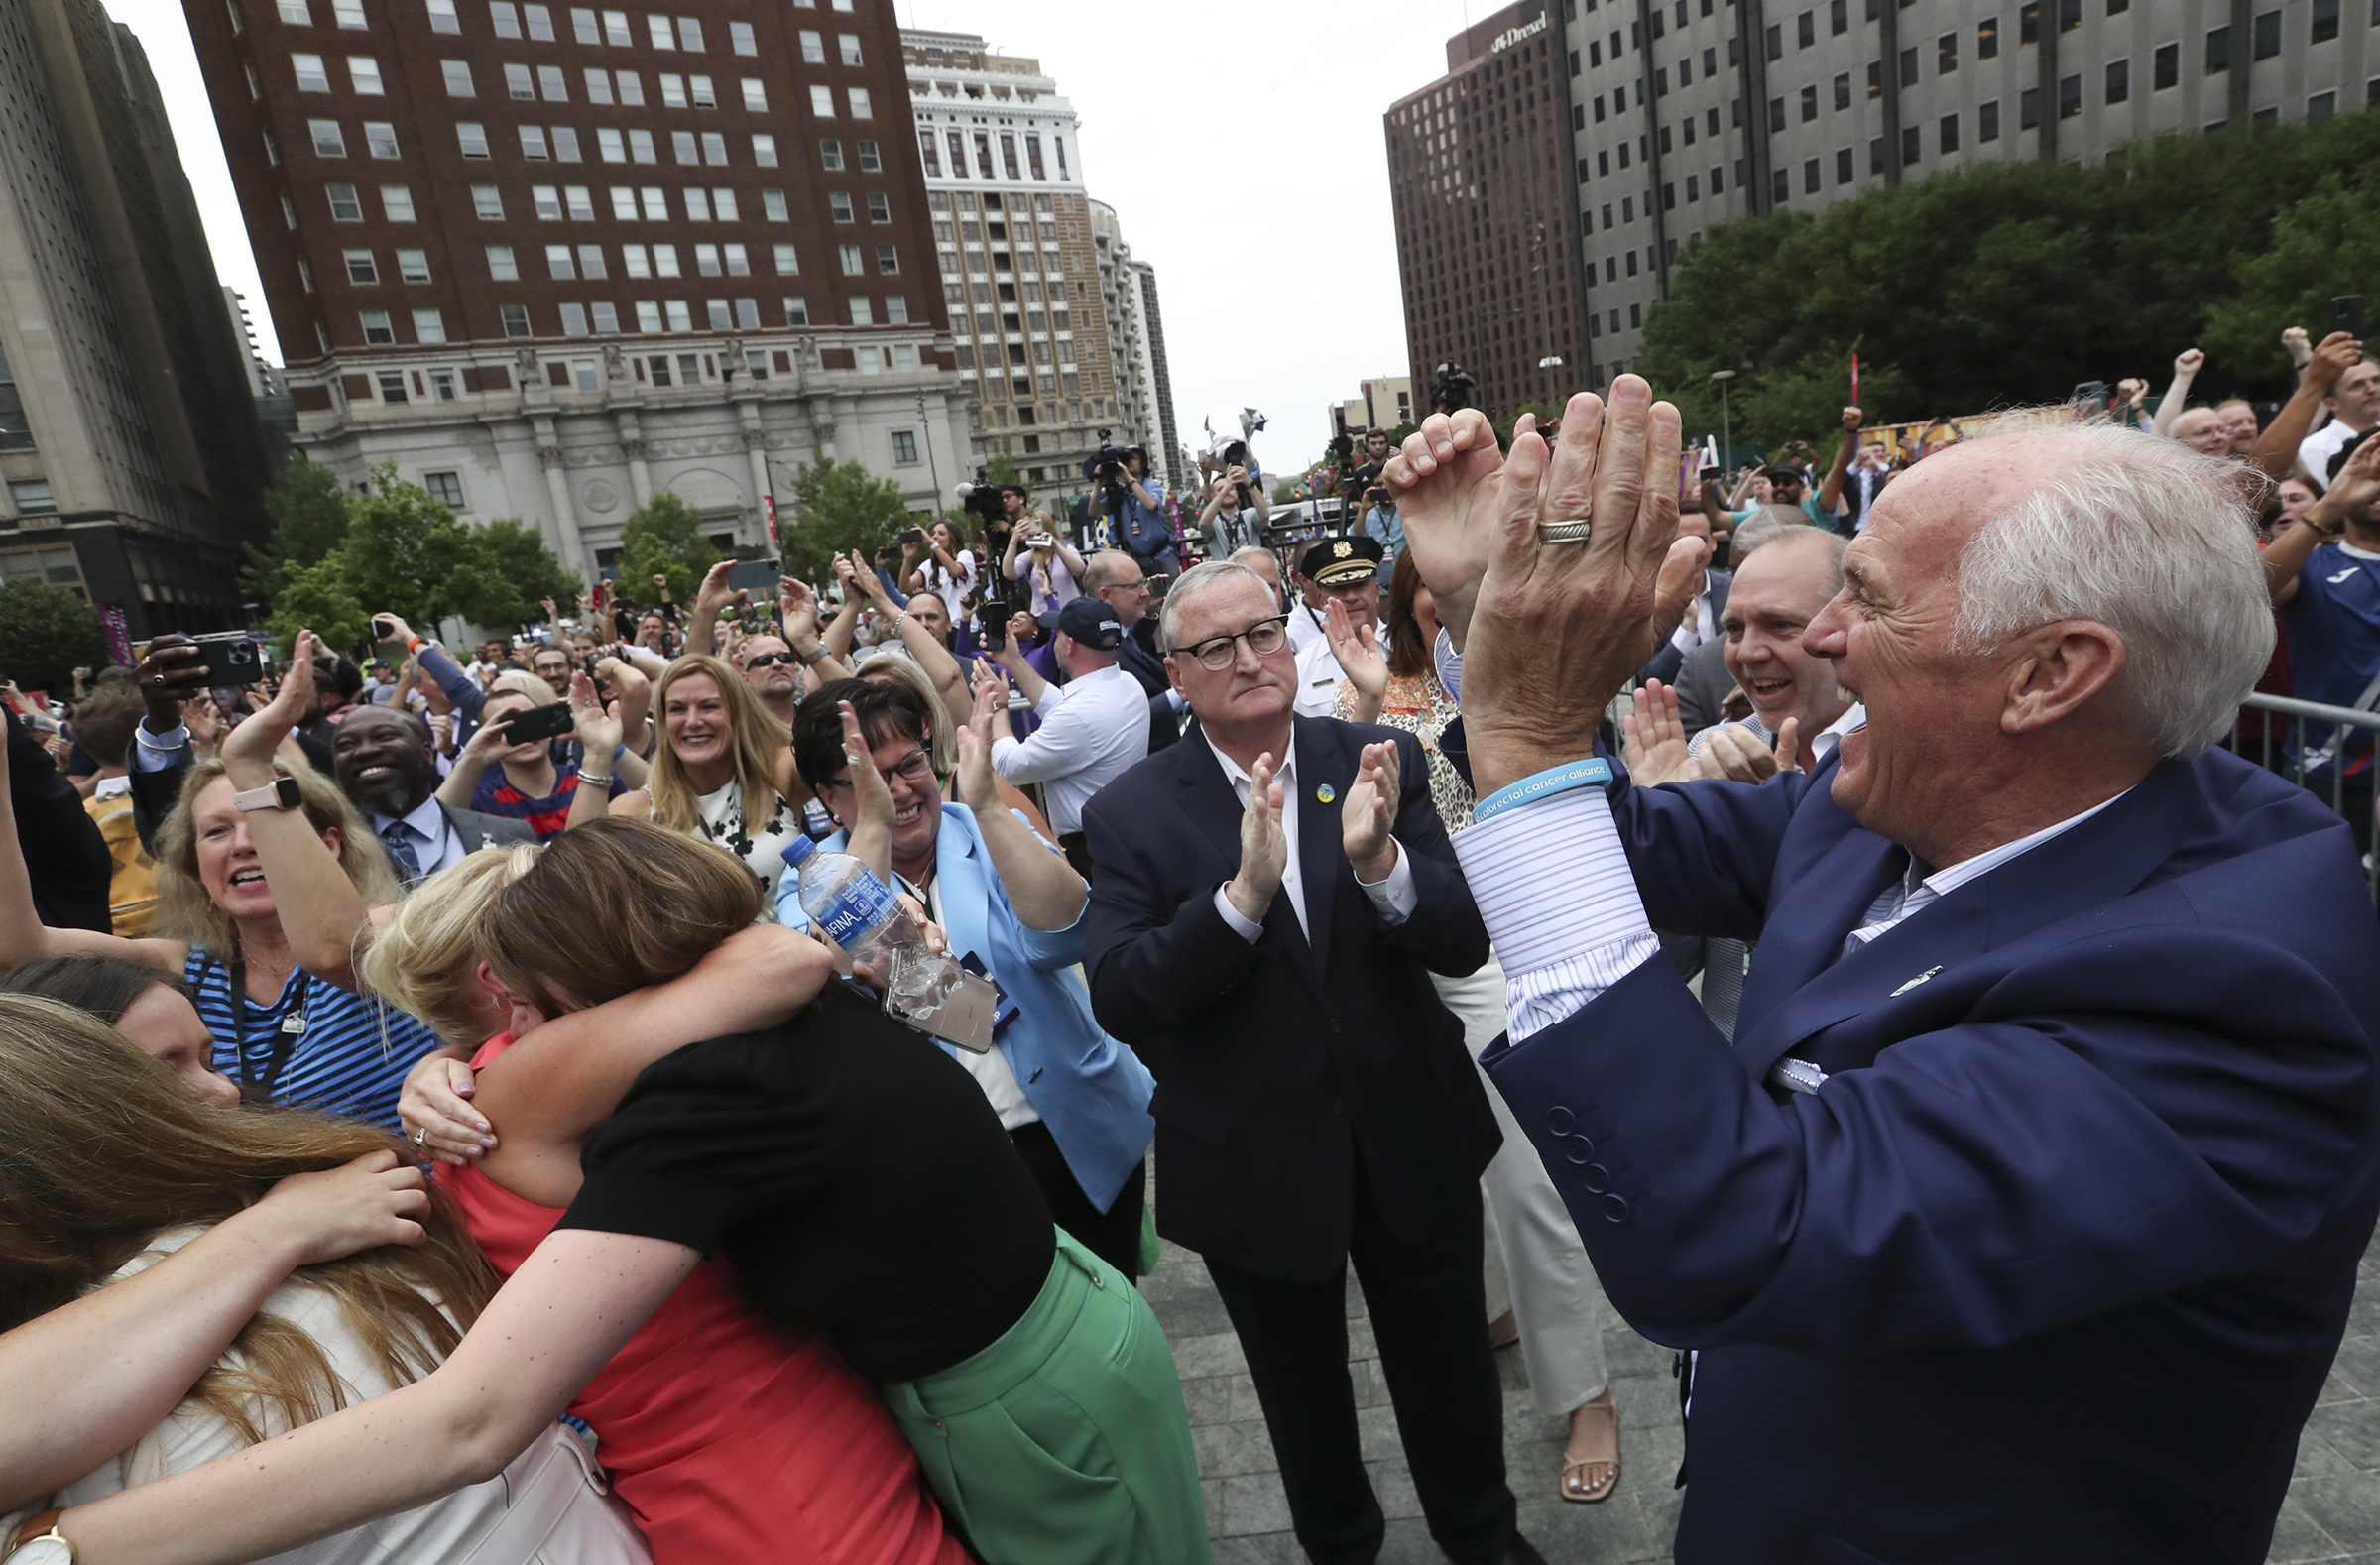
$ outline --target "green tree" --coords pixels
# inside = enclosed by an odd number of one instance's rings
[[[29,579],[0,582],[0,678],[13,679],[22,689],[69,690],[72,669],[78,666],[98,666],[109,661],[106,637],[98,611],[73,590]]]
[[[242,574],[243,590],[269,600],[277,596],[289,572],[319,563],[344,538],[349,522],[347,499],[342,484],[328,466],[310,461],[301,451],[293,453],[276,483],[264,492],[263,502],[275,525],[263,549],[249,544]]]
[[[2274,360],[2282,352],[2278,334],[2285,325],[2302,325],[2316,343],[2328,332],[2330,298],[2366,292],[2380,277],[2380,198],[2368,184],[2351,184],[2338,172],[2322,175],[2311,194],[2282,211],[2274,220],[2269,247],[2235,262],[2236,292],[2214,304],[2200,343],[2212,361],[2245,365]]]
[[[618,580],[630,601],[649,602],[656,600],[651,579],[657,573],[666,576],[674,602],[690,603],[702,575],[720,556],[702,533],[700,515],[693,506],[673,493],[662,489],[628,517],[623,528]]]
[[[913,523],[898,483],[874,477],[860,463],[826,459],[799,467],[792,483],[794,515],[780,530],[789,573],[806,574],[818,571],[834,552],[857,550],[869,556]]]
[[[570,605],[584,586],[578,576],[566,569],[537,530],[515,519],[498,519],[477,530],[476,539],[484,559],[482,582],[488,592],[488,613],[474,613],[473,619],[490,626],[542,619],[544,612],[540,599],[551,598],[559,605]]]

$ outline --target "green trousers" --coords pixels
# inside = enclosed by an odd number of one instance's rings
[[[1171,1352],[1151,1309],[1128,1280],[1060,1230],[1050,1273],[1031,1308],[995,1343],[958,1365],[917,1381],[885,1384],[886,1398],[946,1513],[987,1565],[1208,1565],[1212,1558],[1194,1448]]]

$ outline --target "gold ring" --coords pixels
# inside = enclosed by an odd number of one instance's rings
[[[1583,542],[1588,540],[1591,530],[1591,518],[1578,517],[1555,522],[1539,522],[1536,526],[1540,545]]]

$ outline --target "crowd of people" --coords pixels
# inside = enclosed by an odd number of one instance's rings
[[[2380,371],[2343,332],[2311,346],[2287,405],[2188,407],[2195,351],[2153,413],[2137,381],[2072,421],[1887,454],[1846,406],[1839,448],[1677,489],[1678,419],[1633,376],[1500,441],[1475,411],[1370,438],[1338,536],[1285,541],[1243,442],[1177,511],[1131,452],[1096,504],[1116,547],[1088,547],[1016,487],[754,601],[719,563],[686,602],[585,598],[523,635],[452,650],[385,611],[360,661],[299,634],[277,679],[226,689],[204,644],[168,634],[94,680],[54,735],[12,710],[0,821],[0,1121],[21,1154],[0,1162],[1,1560],[1162,1562],[1212,1558],[1196,1449],[1167,1342],[1136,1287],[1167,1239],[1201,1259],[1243,1347],[1301,1548],[1316,1561],[1369,1561],[1386,1531],[1346,1365],[1353,1266],[1430,1535],[1456,1561],[1535,1561],[1516,1495],[1601,1503],[1624,1473],[1600,1299],[1677,1353],[1688,1438],[1679,1559],[2261,1558],[2380,1203],[2369,731],[2293,727],[2285,776],[2221,749],[2252,686],[2370,712],[2380,701]],[[877,1002],[889,976],[833,941],[788,866],[806,843],[859,860],[995,999],[988,1048],[942,1042]],[[1538,1410],[1567,1426],[1558,1471],[1508,1472],[1496,1351],[1516,1342]]]

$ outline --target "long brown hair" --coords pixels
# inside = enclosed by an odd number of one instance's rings
[[[1422,583],[1411,549],[1401,552],[1393,568],[1384,617],[1387,638],[1386,659],[1389,674],[1402,678],[1417,677],[1431,670],[1432,652],[1423,634],[1414,609],[1415,596]]]
[[[761,910],[761,887],[741,861],[693,838],[628,817],[609,817],[570,829],[544,848],[532,867],[497,893],[484,923],[487,963],[508,990],[551,1016],[598,1004],[678,976],[730,935],[752,923]],[[556,975],[566,978],[567,992],[552,987]]]
[[[202,791],[226,774],[222,762],[210,758],[191,767],[177,803],[157,829],[155,855],[159,863],[159,897],[151,934],[202,944],[226,962],[241,953],[237,923],[210,899],[198,874],[195,804]],[[298,782],[303,812],[317,834],[336,827],[340,835],[338,861],[368,907],[398,903],[403,892],[380,841],[333,782],[309,766],[295,766],[277,759],[274,764],[277,774]]]
[[[97,1286],[165,1230],[219,1222],[255,1203],[283,1176],[337,1167],[395,1143],[370,1127],[307,1112],[201,1102],[136,1047],[80,1011],[41,997],[0,994],[0,1330],[13,1328]],[[493,1292],[494,1275],[452,1210],[433,1186],[422,1248],[377,1248],[295,1273],[338,1302],[389,1383],[401,1385],[428,1373],[453,1349]],[[314,1340],[285,1320],[260,1311],[190,1393],[252,1444],[264,1438],[259,1402],[294,1427],[344,1405],[340,1379]]]
[[[774,756],[787,745],[787,730],[761,702],[731,665],[714,657],[693,656],[676,659],[656,683],[650,706],[660,724],[660,740],[652,763],[650,788],[652,821],[670,830],[690,835],[699,830],[699,796],[667,738],[667,695],[681,679],[697,674],[709,675],[720,690],[730,716],[735,779],[741,792],[746,821],[756,823],[768,820],[774,811]]]

